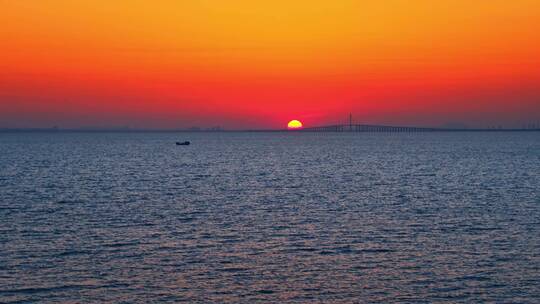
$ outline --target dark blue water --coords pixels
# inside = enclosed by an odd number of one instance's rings
[[[92,133],[0,133],[0,302],[137,303],[162,302],[221,303],[367,303],[372,302],[397,303],[538,303],[540,294],[540,133],[493,133],[353,134],[243,133],[120,133],[116,134]],[[192,140],[190,147],[175,146],[177,140]]]

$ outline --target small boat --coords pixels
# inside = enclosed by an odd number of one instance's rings
[[[176,142],[176,145],[181,146],[185,146],[190,145],[190,142],[188,141],[184,141],[186,142]]]

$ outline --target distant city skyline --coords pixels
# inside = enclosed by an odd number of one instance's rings
[[[0,131],[20,130],[21,131],[27,130],[44,131],[135,131],[178,131],[201,132],[239,131],[275,131],[291,129],[290,127],[264,128],[224,128],[220,126],[206,127],[195,126],[187,127],[163,128],[151,128],[123,126],[93,126],[71,127],[61,127],[57,125],[50,127],[0,127]],[[354,122],[352,120],[347,123],[340,121],[325,125],[308,125],[299,128],[304,129],[330,128],[334,126],[342,126],[346,132],[349,125],[351,130],[353,126],[369,126],[415,128],[422,128],[438,130],[486,130],[540,130],[540,122],[534,123],[527,123],[512,125],[504,125],[500,124],[496,125],[474,126],[470,126],[462,123],[451,123],[435,126],[383,124],[369,124]]]

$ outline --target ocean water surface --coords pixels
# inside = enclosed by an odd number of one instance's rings
[[[292,133],[0,133],[0,303],[11,303],[317,303],[538,303],[540,296],[540,132],[395,133]],[[176,141],[191,140],[192,146],[175,146]]]

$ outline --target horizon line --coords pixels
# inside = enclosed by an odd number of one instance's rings
[[[145,132],[166,133],[182,132],[187,133],[213,133],[256,132],[292,132],[296,133],[303,132],[313,133],[317,132],[338,133],[362,133],[385,132],[383,131],[368,130],[358,131],[347,129],[352,126],[348,124],[339,124],[333,125],[310,127],[298,129],[289,129],[285,128],[275,129],[220,129],[210,128],[206,129],[180,128],[132,128],[128,127],[110,128],[61,128],[57,127],[47,128],[34,128],[30,127],[14,128],[0,128],[0,133],[33,132],[40,132],[79,133],[141,133]],[[354,126],[362,126],[380,128],[399,128],[412,130],[414,129],[425,132],[480,132],[484,131],[488,132],[499,131],[540,131],[540,127],[533,127],[507,128],[499,127],[477,128],[459,128],[437,127],[417,127],[401,126],[379,125],[351,125]],[[342,129],[330,130],[337,127]]]

